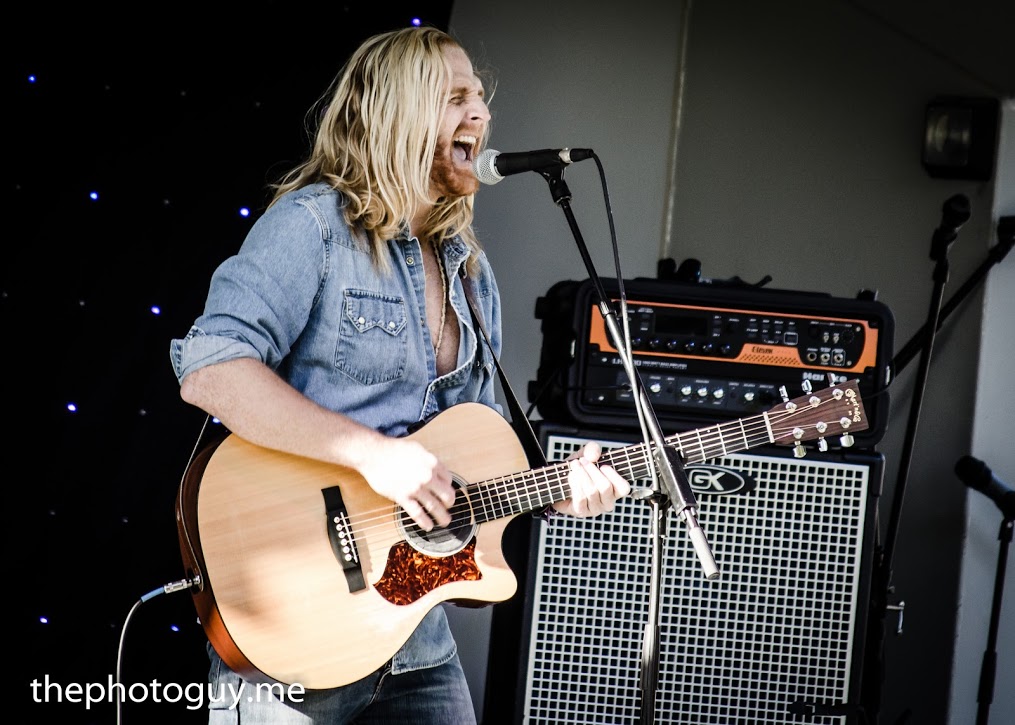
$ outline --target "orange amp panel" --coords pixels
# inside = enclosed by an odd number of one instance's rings
[[[865,292],[854,298],[837,298],[826,294],[737,286],[722,286],[638,278],[624,283],[633,360],[661,424],[671,433],[768,410],[784,397],[797,398],[808,385],[813,389],[856,378],[871,426],[856,438],[856,446],[872,446],[883,436],[887,420],[894,323],[890,309]],[[543,343],[537,379],[529,384],[529,398],[546,421],[616,430],[638,428],[631,387],[615,342],[611,339],[591,280],[558,282],[537,302],[536,317],[542,320]],[[615,314],[620,312],[618,283],[604,280]]]

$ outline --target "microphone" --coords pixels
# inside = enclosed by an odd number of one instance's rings
[[[995,502],[1007,519],[1015,518],[1015,491],[1000,480],[984,462],[970,455],[966,455],[959,459],[955,466],[955,474],[968,486],[982,492]]]
[[[546,149],[524,152],[504,153],[491,149],[484,150],[474,161],[474,172],[480,182],[489,185],[496,184],[506,176],[529,171],[537,172],[554,170],[592,157],[595,153],[590,149],[564,149]]]
[[[958,238],[958,230],[971,216],[969,200],[965,195],[957,194],[946,200],[942,208],[942,217],[940,225],[933,233],[930,258],[935,261],[943,258],[950,246]]]

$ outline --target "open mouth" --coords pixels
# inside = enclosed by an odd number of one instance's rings
[[[477,141],[476,137],[462,134],[453,139],[453,156],[456,162],[463,164],[471,164],[474,156],[474,151]]]

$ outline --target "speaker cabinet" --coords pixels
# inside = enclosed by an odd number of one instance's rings
[[[655,722],[687,724],[852,723],[859,699],[877,510],[883,472],[883,456],[875,452],[824,454],[813,452],[798,460],[788,450],[776,448],[733,454],[686,469],[698,501],[699,518],[720,570],[720,578],[707,581],[682,521],[667,509],[659,591],[658,685],[655,689]],[[489,698],[485,722],[568,723],[639,723],[642,665],[650,603],[654,504],[628,497],[611,513],[588,519],[558,517],[532,526],[520,616],[493,618],[494,642],[506,642],[517,655],[516,671],[496,671],[494,662],[509,663],[508,647],[492,652],[491,683],[517,682],[513,716],[505,718],[505,701]],[[539,436],[550,461],[565,458],[590,439],[608,448],[633,442],[543,423]]]

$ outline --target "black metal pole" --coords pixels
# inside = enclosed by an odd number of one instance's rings
[[[950,197],[943,205],[941,223],[933,234],[930,256],[936,263],[933,275],[934,282],[927,319],[924,328],[928,332],[924,337],[910,411],[884,546],[876,556],[871,606],[874,611],[874,631],[879,636],[872,655],[877,657],[876,668],[872,666],[865,677],[867,708],[871,723],[876,723],[880,706],[881,669],[884,633],[884,622],[889,607],[888,600],[892,590],[892,565],[905,493],[911,465],[914,445],[940,317],[944,288],[949,276],[948,249],[957,237],[958,228],[968,220],[970,213],[968,198],[961,194]],[[872,687],[878,688],[874,694],[869,693]]]
[[[1013,519],[1005,518],[1001,524],[998,537],[1000,542],[987,642],[982,661],[977,700],[978,704],[976,725],[987,725],[992,702],[996,673],[997,654],[996,647],[1003,593],[1008,550],[1013,537]]]

